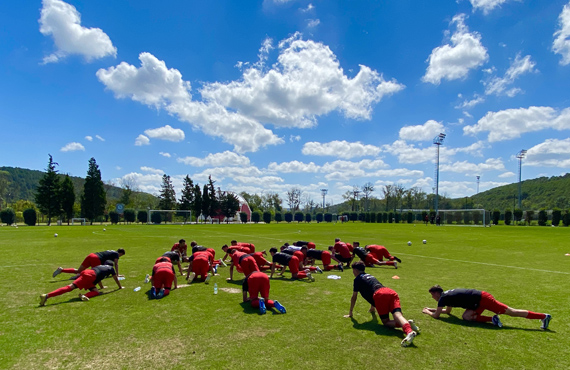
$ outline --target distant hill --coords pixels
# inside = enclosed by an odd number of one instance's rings
[[[8,188],[5,192],[5,197],[9,204],[19,200],[27,200],[35,203],[35,194],[40,180],[45,174],[45,172],[14,167],[0,167],[0,171],[5,171],[10,175]],[[119,187],[111,185],[105,184],[104,187],[106,191],[108,203],[119,200],[122,194],[123,190]],[[70,176],[74,186],[77,202],[82,192],[85,179],[80,177]],[[144,203],[155,204],[158,199],[153,195],[140,192],[135,192],[142,199]],[[62,181],[66,174],[58,173]]]

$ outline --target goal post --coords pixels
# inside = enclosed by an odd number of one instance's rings
[[[147,215],[147,224],[151,224],[154,223],[150,220],[152,220],[151,214],[154,213],[173,214],[171,213],[178,214],[187,214],[188,216],[187,215],[188,222],[182,222],[182,224],[191,223],[192,216],[192,212],[189,210],[157,210],[149,209]]]
[[[475,226],[481,226],[486,227],[490,225],[491,220],[490,211],[483,209],[439,209],[438,213],[440,217],[439,222],[440,225],[452,225]],[[402,213],[402,219],[406,219],[403,214],[409,213],[413,213],[413,220],[420,222],[424,222],[422,215],[425,214],[429,215],[430,222],[432,222],[432,217],[436,218],[435,211],[428,209],[403,209],[398,212]],[[433,223],[438,222],[434,218]]]
[[[79,224],[83,226],[86,224],[86,219],[84,218],[72,218],[71,223],[73,225]]]

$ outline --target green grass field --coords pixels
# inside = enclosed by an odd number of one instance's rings
[[[0,368],[206,369],[384,369],[570,369],[570,256],[570,229],[543,227],[496,227],[490,228],[395,224],[280,224],[263,225],[132,225],[82,226],[0,228],[0,248],[3,256],[0,265]],[[353,277],[351,271],[316,274],[314,283],[281,278],[272,279],[270,297],[279,300],[288,310],[287,314],[259,314],[241,301],[241,281],[226,283],[229,268],[221,269],[210,285],[198,283],[176,290],[163,300],[149,300],[147,294],[151,284],[143,284],[145,274],[150,273],[154,260],[181,238],[217,249],[216,259],[222,255],[221,246],[232,239],[255,243],[257,251],[297,240],[314,241],[320,250],[332,243],[335,237],[364,244],[382,244],[403,261],[397,270],[387,267],[366,269],[383,283],[399,293],[404,316],[417,322],[423,331],[409,348],[401,348],[402,331],[382,327],[367,311],[369,306],[362,297],[358,298],[353,320],[344,318],[349,309]],[[437,305],[426,290],[436,282],[446,289],[463,287],[486,290],[511,307],[549,313],[554,317],[548,331],[540,330],[540,321],[502,316],[504,327],[462,322],[460,308],[438,320],[421,313],[423,307]],[[105,294],[85,303],[79,300],[77,291],[49,299],[45,307],[38,307],[39,295],[69,284],[66,273],[52,279],[52,272],[59,266],[77,268],[88,253],[123,247],[127,253],[120,261],[120,272],[126,276],[125,289],[118,291],[112,279],[106,281]],[[341,274],[341,280],[326,279],[329,274]],[[220,293],[213,295],[213,282],[218,282]]]

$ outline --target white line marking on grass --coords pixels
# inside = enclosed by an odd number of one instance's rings
[[[504,265],[489,263],[473,261],[458,260],[439,257],[427,256],[417,255],[405,253],[397,253],[400,255],[404,255],[418,257],[434,259],[448,261],[468,263],[500,267],[511,268],[517,269],[534,271],[552,273],[563,274],[570,275],[570,272],[566,272],[546,270],[540,269],[530,268],[515,266]]]
[[[35,263],[37,264],[32,264],[14,265],[10,265],[0,266],[0,268],[5,268],[22,267],[34,266],[45,265],[53,265],[55,264],[47,263]]]

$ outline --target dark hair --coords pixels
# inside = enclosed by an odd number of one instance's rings
[[[231,244],[237,244],[237,240],[231,240]]]
[[[273,247],[271,248],[270,248],[269,252],[272,253],[277,253],[277,248]]]
[[[360,243],[358,241],[354,241],[353,244],[353,246],[357,246],[356,245],[360,246]]]
[[[120,254],[124,254],[123,255],[125,254],[125,250],[122,248],[120,248],[116,251]]]
[[[193,241],[190,243],[191,248],[192,247],[193,247],[197,245],[197,242]]]
[[[185,243],[185,239],[181,239],[180,238],[179,243]]]
[[[432,286],[429,290],[430,293],[434,293],[438,292],[439,293],[443,293],[443,290],[441,286],[436,284],[437,285]]]
[[[333,250],[333,246],[328,246],[328,250],[332,250],[331,251]]]
[[[306,251],[309,249],[305,246],[302,246],[301,249],[301,251],[305,250]]]
[[[235,251],[236,253],[236,249],[229,249],[228,252],[230,255],[234,253]]]
[[[365,271],[365,266],[364,262],[360,261],[354,263],[350,266],[354,269],[358,269],[356,270],[363,272]]]
[[[114,266],[114,261],[110,260],[106,260],[103,264],[103,265]]]
[[[222,247],[222,249],[227,248],[228,248],[228,245],[226,244],[225,243]]]

